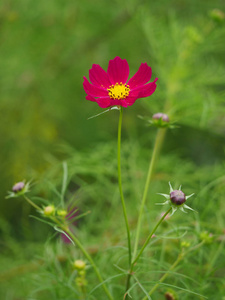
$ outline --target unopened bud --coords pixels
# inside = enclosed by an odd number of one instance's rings
[[[206,243],[207,244],[208,244],[212,243],[214,238],[212,233],[206,232],[208,231],[204,231],[200,233],[200,239]]]
[[[190,247],[190,243],[186,241],[182,241],[181,243],[181,247],[184,248],[189,248]]]
[[[155,114],[152,116],[153,121],[154,120],[160,120],[160,119],[165,122],[169,122],[169,118],[167,114],[161,113],[160,112]]]
[[[218,9],[213,9],[210,13],[211,18],[215,21],[219,23],[222,23],[225,19],[225,13],[222,11]]]
[[[57,214],[58,216],[65,217],[67,215],[67,211],[65,210],[57,210]]]
[[[168,300],[175,300],[175,299],[171,293],[170,292],[166,292],[165,295],[165,299]]]
[[[175,190],[170,193],[170,198],[171,202],[177,205],[182,205],[186,200],[185,194],[180,190]]]
[[[12,187],[12,191],[15,193],[17,193],[24,189],[25,185],[25,183],[23,182],[19,182],[17,183]]]
[[[80,260],[76,260],[73,265],[74,265],[74,268],[78,270],[84,270],[86,266],[86,263],[84,261]]]
[[[171,289],[170,289],[164,294],[166,295],[164,295],[166,300],[177,300],[178,298],[176,292]]]
[[[50,205],[45,207],[43,212],[45,216],[50,216],[54,215],[55,211],[55,209],[54,205]]]

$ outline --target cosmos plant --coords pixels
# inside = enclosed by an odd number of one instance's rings
[[[124,273],[126,280],[123,298],[125,300],[131,299],[130,291],[132,290],[135,278],[136,266],[140,258],[160,225],[170,214],[172,215],[179,209],[185,213],[185,209],[194,210],[185,204],[186,202],[193,194],[186,196],[180,186],[178,190],[174,190],[169,182],[170,194],[159,194],[167,199],[162,205],[169,204],[169,208],[161,216],[147,236],[144,242],[140,239],[141,235],[143,215],[146,207],[146,201],[150,201],[148,192],[156,160],[159,153],[164,136],[166,128],[172,128],[169,116],[160,112],[154,114],[152,118],[148,123],[158,128],[154,145],[151,155],[150,161],[137,218],[137,224],[135,230],[135,234],[131,237],[130,227],[127,215],[126,203],[124,197],[122,185],[121,158],[121,132],[122,126],[123,108],[133,105],[140,98],[145,98],[150,96],[156,91],[158,77],[151,82],[152,70],[150,66],[146,63],[142,63],[136,73],[129,80],[129,66],[127,60],[116,57],[109,61],[107,72],[97,64],[93,64],[89,72],[90,83],[86,77],[84,77],[83,87],[87,95],[85,99],[97,103],[101,108],[118,109],[119,111],[117,154],[118,184],[123,213],[127,234],[127,239],[128,259],[126,269]],[[56,206],[50,201],[44,201],[48,204],[41,207],[25,195],[29,192],[30,183],[19,182],[13,186],[12,190],[9,194],[8,198],[21,196],[38,211],[43,218],[45,223],[50,224],[55,230],[61,234],[62,238],[65,243],[71,243],[77,247],[80,251],[85,260],[76,259],[73,266],[75,270],[76,278],[75,283],[81,295],[81,299],[89,299],[93,290],[87,289],[88,282],[86,279],[86,272],[88,269],[86,262],[91,266],[99,283],[99,287],[104,291],[106,297],[110,300],[115,300],[112,289],[109,289],[109,279],[105,280],[102,275],[100,270],[91,256],[82,244],[80,240],[72,230],[72,225],[77,226],[77,220],[88,213],[79,214],[78,208],[66,207],[64,200],[67,184],[67,179],[68,175],[67,164],[63,164],[63,168],[64,172],[60,197],[61,203]],[[161,278],[158,282],[162,283],[183,257],[184,253],[181,254],[167,272]],[[150,299],[151,294],[158,288],[159,283],[156,283],[149,292],[145,290],[145,296],[142,300]],[[131,238],[134,237],[134,243],[131,242]]]

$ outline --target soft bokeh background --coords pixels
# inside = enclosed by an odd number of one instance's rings
[[[69,159],[71,164],[71,173],[86,174],[77,177],[72,188],[76,190],[83,182],[93,182],[90,169],[94,168],[96,173],[101,174],[101,165],[105,163],[104,167],[113,174],[115,161],[115,153],[118,116],[118,111],[113,111],[95,119],[87,120],[91,116],[103,111],[94,103],[86,101],[82,83],[93,63],[99,64],[106,70],[108,61],[116,56],[127,59],[132,76],[142,62],[147,62],[153,69],[153,78],[159,77],[157,91],[150,98],[137,101],[135,105],[125,110],[123,128],[124,150],[131,159],[133,168],[143,169],[143,178],[155,132],[152,128],[146,127],[138,115],[151,117],[154,112],[162,111],[169,114],[171,119],[178,124],[179,128],[168,132],[166,138],[156,179],[163,180],[162,186],[156,184],[155,192],[163,192],[156,187],[166,189],[168,180],[189,184],[187,188],[197,193],[209,185],[207,192],[195,204],[196,209],[203,208],[208,191],[213,189],[215,179],[220,183],[216,194],[212,194],[206,201],[212,201],[215,195],[215,206],[210,205],[203,221],[207,222],[207,212],[221,208],[220,221],[225,211],[222,199],[224,192],[224,175],[225,123],[225,74],[224,70],[225,56],[225,5],[223,0],[207,1],[196,0],[184,1],[139,1],[135,0],[125,1],[92,1],[32,0],[10,1],[2,0],[0,6],[0,198],[0,214],[3,239],[0,246],[11,242],[11,251],[21,252],[16,250],[22,240],[44,241],[43,230],[48,233],[48,228],[27,217],[31,212],[29,206],[22,201],[5,199],[5,195],[15,182],[25,179],[37,183],[37,190],[44,194],[41,184],[46,176],[56,183],[60,181],[62,176],[60,162]],[[105,191],[96,191],[96,197],[102,192],[102,198]],[[102,183],[107,187],[102,172]],[[224,225],[221,220],[220,227],[221,232]]]

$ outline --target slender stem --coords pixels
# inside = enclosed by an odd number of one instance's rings
[[[78,247],[90,263],[92,266],[95,272],[97,277],[109,299],[112,300],[113,300],[113,298],[106,286],[102,277],[96,265],[91,257],[74,234],[73,233],[68,226],[61,223],[56,217],[52,216],[51,219],[57,224],[58,224],[61,229],[69,235],[69,236]]]
[[[139,213],[137,226],[135,243],[134,247],[133,258],[136,256],[139,239],[140,234],[142,217],[146,200],[148,192],[149,186],[153,173],[153,171],[157,155],[158,154],[165,136],[165,129],[163,128],[159,128],[157,133],[154,146],[153,151],[150,162],[148,171],[145,185],[142,199]]]
[[[113,300],[113,298],[106,286],[102,277],[98,269],[93,260],[86,250],[84,248],[80,242],[76,237],[70,230],[69,227],[61,223],[55,216],[51,216],[50,219],[54,221],[57,225],[58,224],[61,229],[67,233],[74,242],[79,248],[83,254],[85,256],[92,266],[105,292],[110,300]],[[29,204],[36,208],[36,209],[41,211],[42,209],[39,207],[31,200],[25,196],[24,197]]]
[[[146,240],[144,244],[136,257],[132,262],[132,265],[134,265],[140,257],[144,250],[148,244],[153,235],[156,231],[159,226],[165,218],[170,212],[172,209],[172,207],[170,207],[163,215],[155,226],[150,234]]]
[[[127,291],[129,288],[130,282],[130,278],[131,278],[134,267],[136,263],[140,257],[144,250],[148,244],[153,235],[156,231],[159,226],[165,218],[170,212],[172,210],[171,206],[160,219],[153,229],[151,233],[149,235],[141,249],[137,255],[132,262],[131,266],[130,271],[127,278]]]
[[[43,210],[42,209],[34,203],[34,202],[24,195],[25,200],[32,206],[39,211]]]
[[[160,278],[159,283],[155,284],[154,286],[148,294],[150,297],[153,293],[158,287],[167,277],[169,275],[169,271],[170,273],[178,264],[183,258],[184,257],[184,253],[181,253],[178,257],[177,259],[165,274]],[[143,298],[143,300],[147,300],[148,299],[147,296]]]
[[[151,296],[161,283],[167,278],[169,274],[179,263],[187,254],[197,249],[202,246],[205,242],[204,241],[191,248],[185,252],[182,251],[178,256],[178,257],[171,267],[168,270],[160,279],[158,283],[155,284],[148,294],[150,296]],[[146,300],[148,299],[146,295],[142,300]]]
[[[166,130],[165,128],[159,128],[157,132],[157,133],[154,146],[153,151],[150,162],[145,185],[142,199],[139,213],[137,226],[136,233],[133,256],[133,261],[129,273],[127,277],[126,287],[126,291],[129,289],[131,276],[132,274],[134,265],[137,260],[135,260],[136,255],[138,246],[141,227],[142,217],[143,214],[146,201],[150,182],[153,174],[154,167],[156,160],[158,154],[160,150],[165,136]],[[144,249],[143,249],[141,253],[142,253]],[[151,233],[154,234],[154,233],[155,232]],[[155,230],[157,229],[156,227]]]
[[[64,226],[61,225],[62,230],[66,232],[78,247],[86,258],[89,261],[93,268],[100,283],[101,283],[102,287],[104,290],[107,296],[110,300],[113,300],[113,298],[105,284],[103,279],[98,269],[93,260],[86,250],[84,248],[80,242],[76,237],[70,230],[68,227]]]
[[[127,234],[128,249],[129,255],[129,268],[131,264],[131,244],[130,233],[127,215],[126,209],[123,192],[122,187],[121,167],[121,131],[122,125],[123,109],[124,108],[120,107],[120,114],[118,126],[118,150],[117,154],[118,166],[118,180],[120,196],[123,209],[124,218],[126,226]]]

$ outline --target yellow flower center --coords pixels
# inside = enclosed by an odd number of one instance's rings
[[[119,83],[114,84],[116,85],[112,85],[106,90],[108,90],[108,94],[111,99],[125,99],[129,94],[130,90],[129,85],[125,84],[122,84],[122,81],[119,85]]]

